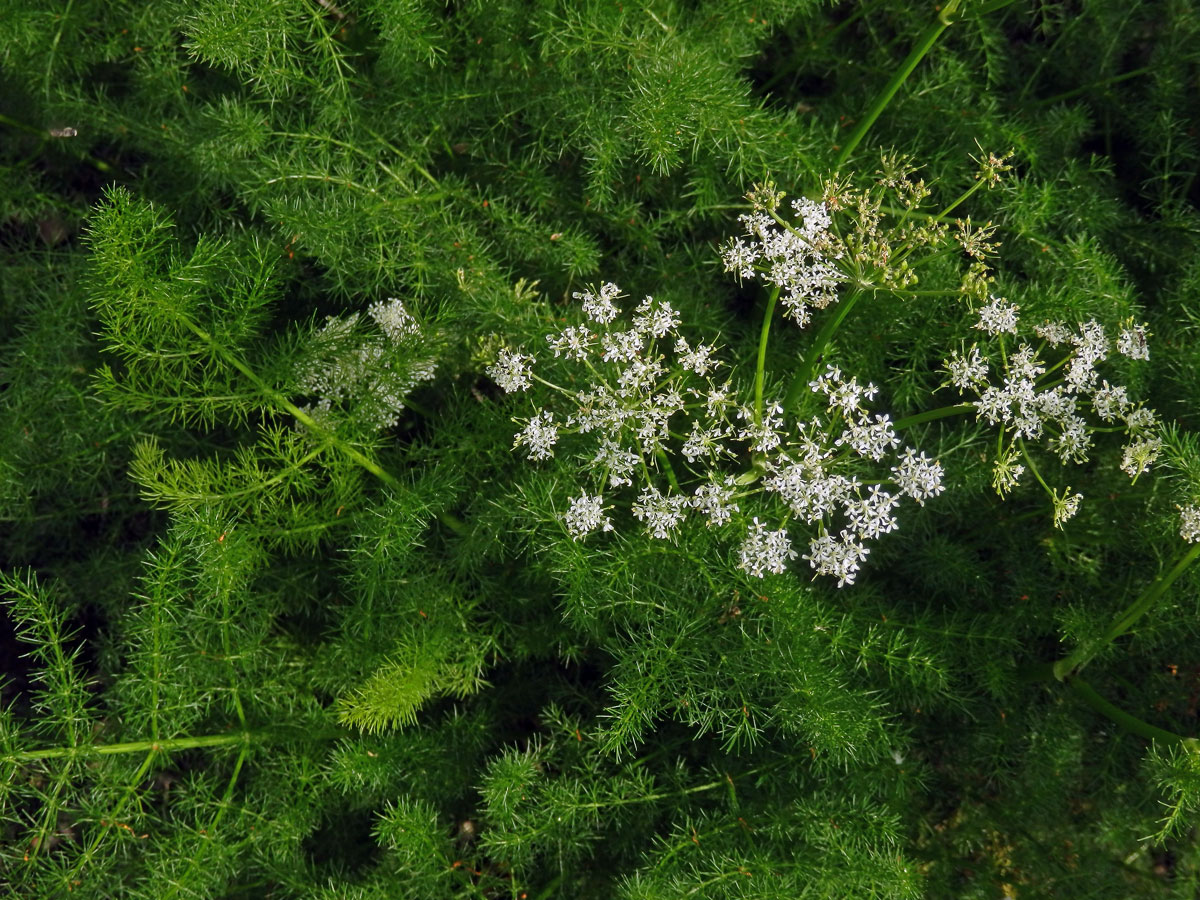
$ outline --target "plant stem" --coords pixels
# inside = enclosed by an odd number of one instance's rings
[[[390,486],[399,490],[402,486],[398,479],[356,448],[331,434],[310,416],[292,403],[281,393],[266,383],[251,369],[221,345],[209,333],[181,314],[180,319],[186,327],[207,343],[220,357],[250,380],[264,395],[316,434],[326,438],[360,466]]]
[[[939,220],[947,216],[956,208],[968,199],[984,185],[984,180],[978,180],[968,189],[934,217]]]
[[[1200,544],[1196,544],[1189,549],[1166,575],[1158,578],[1144,591],[1140,597],[1115,619],[1097,643],[1082,645],[1066,657],[1053,664],[1054,676],[1061,681],[1071,677],[1086,665],[1102,649],[1118,637],[1127,632],[1139,618],[1149,611],[1162,595],[1200,555]]]
[[[1038,107],[1049,105],[1083,94],[1090,90],[1119,82],[1153,72],[1155,67],[1146,66],[1088,84],[1069,91],[1034,101],[1033,106]]]
[[[811,380],[817,364],[835,332],[864,292],[861,288],[857,288],[847,297],[839,302],[836,314],[827,319],[814,339],[813,343],[790,386],[784,402],[785,409],[791,410],[797,403]]]
[[[755,425],[761,425],[762,420],[765,373],[765,359],[773,313],[781,288],[777,285],[773,289],[768,299],[761,328],[755,375]]]
[[[147,752],[161,752],[243,744],[258,739],[261,735],[251,732],[240,732],[228,734],[156,740],[146,740],[112,744],[72,746],[20,752],[1,757],[6,762],[22,762],[46,759]]]
[[[942,418],[973,412],[976,405],[968,402],[960,404],[930,410],[898,420],[893,423],[893,429],[898,430]]]
[[[1182,743],[1194,752],[1200,748],[1200,743],[1197,739],[1182,736],[1150,724],[1122,710],[1102,697],[1082,677],[1076,676],[1070,679],[1068,684],[1087,704],[1130,732],[1149,739],[1171,744]]]
[[[1068,674],[1066,678],[1059,678],[1052,663],[1037,663],[1022,667],[1017,673],[1018,679],[1025,682],[1048,682],[1057,679],[1062,681],[1090,706],[1129,732],[1149,739],[1171,744],[1184,744],[1194,752],[1200,751],[1200,742],[1195,738],[1187,737],[1162,729],[1134,716],[1101,697],[1089,683],[1077,674]]]
[[[862,117],[854,131],[843,146],[835,164],[835,169],[840,169],[852,154],[876,120],[882,113],[907,78],[936,42],[941,35],[952,23],[951,17],[957,9],[959,0],[950,0],[939,13],[937,19],[922,34],[908,56],[876,97],[868,112]]]

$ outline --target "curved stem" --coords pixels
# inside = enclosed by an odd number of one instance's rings
[[[401,489],[402,485],[398,479],[356,448],[333,435],[302,410],[289,401],[284,395],[266,383],[251,369],[219,343],[206,331],[181,314],[180,319],[183,324],[204,341],[224,360],[250,380],[265,396],[294,417],[313,433],[328,439],[357,464],[393,488]]]
[[[18,763],[46,759],[84,757],[95,755],[110,755],[130,753],[153,753],[233,745],[248,743],[261,736],[251,732],[155,740],[145,740],[111,744],[62,747],[19,752],[0,757],[2,761]]]
[[[761,425],[763,408],[763,398],[765,375],[765,358],[773,312],[780,292],[780,286],[775,286],[769,297],[764,314],[757,357],[755,379],[755,425]]]
[[[1200,751],[1200,740],[1180,735],[1157,727],[1123,710],[1099,695],[1086,680],[1076,674],[1071,674],[1061,680],[1087,704],[1129,732],[1148,739],[1170,744],[1182,744],[1194,752]],[[1018,679],[1026,682],[1051,681],[1058,677],[1053,663],[1038,663],[1022,667],[1017,674]]]
[[[1153,740],[1171,744],[1183,743],[1194,751],[1200,748],[1200,743],[1194,738],[1185,737],[1150,724],[1122,710],[1102,697],[1082,677],[1076,676],[1069,679],[1068,686],[1089,705],[1131,733]]]
[[[930,410],[900,419],[893,423],[893,429],[898,430],[942,418],[974,412],[976,408],[974,403],[968,402],[964,403]]]
[[[854,131],[843,146],[835,164],[835,169],[840,169],[858,146],[870,128],[892,99],[907,78],[953,21],[950,17],[955,13],[959,0],[949,0],[934,22],[922,34],[908,56],[876,97],[870,108],[860,121]]]
[[[814,339],[813,344],[801,365],[789,388],[784,403],[785,409],[791,410],[797,403],[812,379],[818,360],[822,356],[834,333],[851,311],[859,298],[863,295],[864,291],[860,288],[855,290],[838,304],[837,312],[826,321]]]
[[[1081,669],[1102,649],[1118,637],[1127,632],[1139,618],[1149,611],[1163,594],[1200,556],[1200,543],[1190,548],[1167,574],[1158,578],[1143,592],[1141,596],[1113,621],[1097,643],[1080,646],[1069,655],[1053,664],[1053,675],[1061,681],[1071,677]]]

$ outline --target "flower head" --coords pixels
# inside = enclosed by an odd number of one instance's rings
[[[601,495],[590,496],[586,492],[572,499],[563,520],[572,539],[577,541],[598,529],[604,532],[613,530],[611,519],[604,514],[603,500]]]
[[[533,357],[524,355],[505,348],[500,351],[496,363],[487,369],[488,375],[506,392],[524,391],[528,389],[530,385],[529,373]]]

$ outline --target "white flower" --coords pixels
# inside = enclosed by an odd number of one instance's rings
[[[386,302],[380,301],[371,304],[368,308],[368,314],[376,323],[388,338],[395,343],[406,337],[415,336],[420,331],[415,319],[407,310],[401,301],[396,298],[388,298]]]
[[[727,271],[734,271],[740,279],[750,279],[760,275],[763,281],[778,287],[785,317],[792,318],[803,327],[811,320],[809,306],[824,309],[837,300],[837,285],[845,279],[832,261],[841,256],[837,244],[829,235],[830,215],[823,203],[802,198],[792,204],[801,221],[798,227],[779,227],[772,218],[760,209],[739,217],[746,230],[749,244],[740,238],[731,241],[724,246],[721,254]]]
[[[899,489],[922,505],[927,498],[941,494],[945,490],[942,481],[944,471],[940,463],[926,458],[924,451],[917,457],[912,448],[905,448],[904,455],[900,460],[899,465],[891,469]]]
[[[667,301],[656,301],[648,295],[637,308],[633,323],[636,331],[658,338],[664,337],[668,332],[677,327],[682,322],[677,312]]]
[[[717,484],[715,481],[701,486],[696,489],[692,502],[693,507],[708,517],[708,527],[719,526],[729,521],[733,512],[738,511],[738,504],[733,501],[735,478],[730,475],[725,478],[724,484]]]
[[[639,521],[645,522],[647,533],[658,539],[668,539],[683,519],[689,504],[688,498],[678,495],[664,496],[653,485],[645,487],[631,510]]]
[[[892,495],[874,484],[865,498],[860,497],[845,504],[844,509],[852,527],[860,539],[871,539],[892,531],[899,525],[891,511],[899,506],[900,501]]]
[[[1055,450],[1064,464],[1071,460],[1077,463],[1087,462],[1088,457],[1087,452],[1093,442],[1085,420],[1076,416],[1071,416],[1062,421],[1063,430],[1061,434],[1050,441],[1051,448]]]
[[[1124,413],[1123,417],[1129,430],[1135,433],[1141,433],[1156,428],[1160,422],[1156,413],[1153,409],[1142,406]]]
[[[1016,334],[1019,306],[1007,303],[1003,298],[993,297],[990,304],[981,308],[979,312],[980,320],[974,327],[993,335],[1004,333]]]
[[[624,485],[631,485],[632,481],[628,476],[637,466],[640,461],[640,457],[631,451],[621,447],[612,441],[604,439],[592,462],[593,466],[600,466],[608,473],[609,485],[614,488]]]
[[[820,575],[831,575],[838,578],[838,587],[853,583],[859,568],[859,564],[869,552],[849,531],[842,530],[838,539],[826,534],[812,540],[810,544],[810,554],[806,554],[803,558],[810,561],[810,565]]]
[[[882,459],[889,449],[899,445],[899,440],[895,433],[889,415],[876,415],[873,423],[868,422],[869,416],[864,412],[858,420],[847,423],[846,431],[835,441],[835,446],[849,445],[859,456],[877,461]]]
[[[1086,360],[1089,365],[1102,360],[1107,356],[1108,348],[1108,341],[1103,326],[1094,319],[1080,325],[1080,334],[1069,339],[1076,345],[1076,356]]]
[[[603,351],[602,359],[606,362],[614,361],[621,362],[627,362],[636,359],[641,352],[644,344],[644,334],[636,330],[606,333],[601,339]]]
[[[1103,381],[1101,387],[1095,391],[1092,397],[1092,405],[1098,415],[1106,422],[1110,422],[1118,417],[1122,417],[1132,406],[1124,386],[1111,387],[1107,381]]]
[[[1064,523],[1075,516],[1084,496],[1080,493],[1069,495],[1070,487],[1068,486],[1063,492],[1061,496],[1055,491],[1053,498],[1054,508],[1054,525],[1061,529]]]
[[[863,399],[873,399],[878,390],[875,385],[869,383],[864,387],[858,384],[856,377],[851,377],[848,381],[843,378],[840,369],[834,366],[828,366],[825,372],[809,384],[812,391],[826,394],[830,410],[838,409],[847,415],[859,408]]]
[[[563,354],[569,359],[582,361],[587,359],[587,348],[594,343],[594,336],[586,326],[569,326],[557,335],[547,335],[546,339],[554,353],[556,358]]]
[[[1149,360],[1149,354],[1147,341],[1148,333],[1145,325],[1135,325],[1129,328],[1122,330],[1117,340],[1117,351],[1122,354],[1132,359]]]
[[[714,457],[729,452],[720,442],[722,438],[726,437],[729,433],[727,429],[720,426],[706,428],[698,421],[693,421],[691,433],[681,448],[682,453],[689,463],[693,463],[702,456]]]
[[[525,446],[529,448],[529,457],[532,461],[553,457],[553,448],[558,438],[558,427],[553,421],[552,413],[548,411],[543,411],[529,421],[524,429],[515,436],[514,449],[519,446]]]
[[[586,492],[572,499],[563,520],[572,539],[576,541],[599,529],[605,532],[613,530],[611,519],[604,514],[602,495],[589,496]]]
[[[796,557],[797,553],[791,546],[786,529],[775,531],[767,530],[756,516],[739,551],[739,567],[753,576],[762,578],[767,571],[778,575],[785,571],[788,560]]]
[[[613,300],[620,296],[620,290],[614,283],[606,283],[601,287],[598,295],[589,290],[573,293],[573,298],[581,300],[584,313],[593,321],[599,324],[609,324],[617,317],[619,310]]]
[[[1193,543],[1200,541],[1200,506],[1190,504],[1185,507],[1176,506],[1180,513],[1180,535],[1186,542]]]
[[[1015,464],[1018,457],[1015,448],[1011,447],[998,456],[993,468],[993,487],[999,496],[1003,497],[1017,485],[1020,476],[1025,470],[1024,466]]]
[[[951,377],[951,384],[957,388],[960,393],[968,389],[977,389],[987,382],[988,370],[988,358],[980,355],[979,350],[973,345],[964,357],[954,350],[950,359],[945,361],[945,366]]]
[[[819,202],[806,198],[800,198],[793,201],[791,205],[797,217],[801,218],[803,222],[801,233],[810,243],[814,243],[827,232],[832,222],[831,216],[823,202]]]
[[[735,272],[740,279],[750,279],[754,277],[754,264],[759,256],[758,248],[747,245],[741,238],[733,240],[723,248],[721,255],[727,272]]]
[[[1037,335],[1048,343],[1053,346],[1072,340],[1072,333],[1063,322],[1056,321],[1054,322],[1046,322],[1040,325],[1035,326],[1034,330]]]
[[[1122,461],[1120,468],[1135,480],[1139,475],[1148,470],[1159,455],[1163,445],[1161,440],[1155,436],[1147,438],[1138,438],[1130,442],[1124,449]]]
[[[488,375],[506,392],[514,392],[528,389],[530,385],[529,374],[530,370],[529,363],[533,362],[533,357],[524,355],[504,348],[500,352],[496,363],[486,370]]]
[[[712,355],[715,351],[714,347],[702,344],[692,349],[685,338],[679,336],[674,349],[681,366],[687,370],[703,376],[720,365],[719,361],[712,359]]]

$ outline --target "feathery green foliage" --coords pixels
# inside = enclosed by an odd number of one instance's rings
[[[1200,606],[1200,311],[1197,71],[1200,12],[1191,0],[1165,2],[611,0],[172,0],[162,3],[0,0],[0,884],[16,898],[669,898],[1194,897],[1200,889]]]

